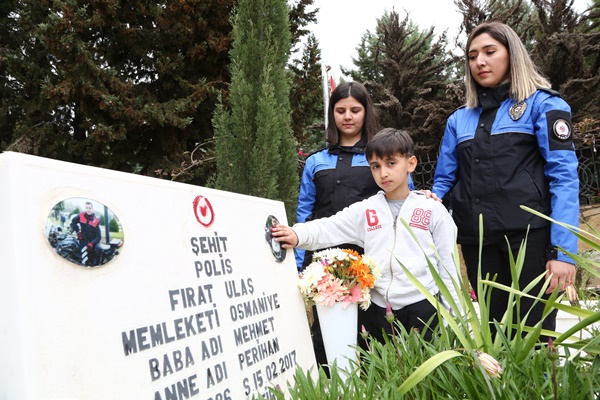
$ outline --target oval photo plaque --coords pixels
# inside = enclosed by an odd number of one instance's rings
[[[119,220],[113,212],[106,206],[95,200],[84,198],[68,198],[56,204],[52,209],[47,217],[45,229],[47,239],[54,252],[63,258],[77,265],[90,268],[102,266],[114,259],[120,254],[124,241],[123,229]]]

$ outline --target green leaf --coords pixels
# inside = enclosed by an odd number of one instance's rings
[[[454,350],[447,350],[439,353],[428,359],[411,374],[402,384],[398,389],[398,394],[403,395],[414,387],[440,365],[446,361],[456,357],[460,357],[464,355]]]

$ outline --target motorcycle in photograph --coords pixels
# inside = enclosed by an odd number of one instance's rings
[[[100,254],[98,254],[96,263],[92,262],[92,258],[87,255],[87,247],[81,243],[77,237],[73,235],[65,233],[61,227],[52,226],[48,234],[48,240],[50,244],[60,256],[76,264],[88,267],[100,266],[108,262],[118,255],[123,243],[121,239],[112,239],[108,244],[100,243],[94,249]]]

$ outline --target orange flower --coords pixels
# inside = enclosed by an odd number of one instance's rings
[[[348,269],[348,274],[356,278],[357,282],[363,287],[371,288],[374,286],[375,278],[372,274],[370,270],[369,266],[365,265],[362,259],[359,255],[358,258],[352,262]]]
[[[308,304],[317,304],[340,302],[360,303],[361,309],[366,309],[370,304],[370,298],[369,289],[373,288],[377,279],[382,275],[371,257],[359,255],[356,251],[348,249],[331,248],[313,254],[313,262],[305,269],[311,273],[301,273],[298,285]],[[332,280],[339,283],[339,288],[331,285]]]
[[[356,257],[359,258],[360,258],[360,256],[358,252],[354,250],[348,249],[343,249],[342,251],[346,252],[346,253]]]
[[[362,287],[372,288],[374,286],[375,280],[374,276],[371,273],[360,276],[357,277],[357,280]]]

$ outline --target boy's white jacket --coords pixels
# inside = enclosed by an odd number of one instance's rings
[[[433,295],[439,292],[427,265],[426,256],[438,270],[459,308],[460,304],[451,276],[458,283],[458,272],[452,256],[456,241],[456,227],[452,218],[444,206],[436,200],[428,199],[421,192],[411,192],[401,207],[397,220],[393,219],[392,212],[383,191],[369,198],[351,205],[333,216],[304,223],[295,224],[293,228],[299,239],[298,248],[313,250],[337,246],[341,243],[349,243],[356,244],[364,248],[365,254],[373,258],[383,274],[371,292],[372,302],[383,308],[389,300],[392,309],[396,310],[425,299],[418,289],[411,283],[399,264],[398,259]],[[406,228],[399,219],[404,219],[409,225],[420,243],[420,247]],[[438,258],[432,244],[437,250]],[[448,302],[444,301],[447,309]]]

